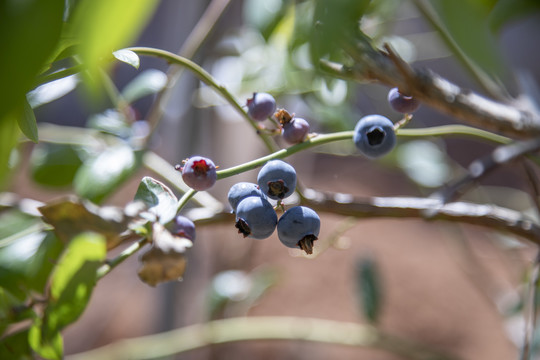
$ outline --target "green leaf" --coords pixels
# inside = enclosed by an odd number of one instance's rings
[[[32,179],[39,184],[54,187],[70,186],[77,171],[82,164],[82,160],[74,146],[66,144],[41,143],[33,148],[30,160],[30,170]]]
[[[4,118],[0,118],[0,186],[3,186],[11,167],[10,160],[19,136],[19,128],[17,124],[17,118],[21,112],[16,110]]]
[[[124,215],[122,209],[113,207],[99,207],[86,201],[81,201],[72,197],[65,199],[61,199],[43,206],[38,209],[43,215],[45,221],[53,226],[55,232],[60,239],[66,243],[72,238],[83,232],[89,231],[100,234],[106,238],[108,250],[116,247],[121,241],[120,233],[124,232],[127,228],[130,218]]]
[[[506,75],[506,67],[500,52],[498,48],[496,39],[490,31],[488,23],[488,16],[491,9],[490,1],[465,0],[461,1],[449,0],[435,0],[431,2],[452,38],[469,59],[473,61],[477,66],[493,78],[497,78],[504,79]]]
[[[87,127],[91,128],[107,133],[115,135],[119,137],[126,138],[131,134],[131,128],[128,123],[124,114],[114,109],[108,109],[104,111],[104,112],[90,116],[86,124]]]
[[[358,296],[361,301],[362,309],[363,313],[367,320],[372,323],[376,323],[378,319],[382,303],[382,297],[379,276],[375,261],[371,258],[364,258],[358,262],[356,272]]]
[[[495,32],[499,31],[509,22],[517,20],[522,17],[530,16],[531,14],[540,12],[540,2],[537,0],[498,0],[490,13],[488,19],[491,30]]]
[[[123,97],[129,104],[145,96],[157,93],[163,89],[167,82],[167,75],[161,71],[154,69],[149,69],[142,72],[124,87],[122,94]]]
[[[154,0],[137,1],[125,0],[106,1],[102,0],[82,0],[77,5],[72,18],[73,34],[80,42],[79,50],[82,62],[88,67],[89,73],[95,75],[99,73],[99,68],[112,57],[111,53],[130,44],[137,36],[151,16],[158,2]]]
[[[135,199],[144,202],[147,206],[149,211],[158,217],[160,223],[165,224],[172,220],[175,216],[177,211],[178,201],[173,192],[165,185],[159,181],[150,177],[143,177],[135,195]]]
[[[79,81],[78,75],[74,74],[62,78],[45,83],[39,86],[27,94],[27,99],[31,107],[34,109],[42,105],[49,103],[66,95],[75,89]]]
[[[43,325],[42,320],[37,317],[28,333],[28,342],[30,346],[37,354],[46,359],[60,360],[63,356],[63,339],[61,335],[58,331],[49,333],[43,331],[42,327]]]
[[[37,76],[54,50],[59,39],[63,22],[64,6],[65,0],[52,0],[48,1],[36,0],[27,0],[23,1],[0,1],[0,46],[3,54],[0,58],[0,77],[2,81],[0,87],[0,120],[15,109],[23,106],[25,95],[32,87]]]
[[[47,282],[47,278],[53,267],[54,261],[56,260],[63,248],[62,243],[51,233],[37,232],[33,232],[15,240],[11,244],[0,249],[0,281],[8,288],[13,291],[26,291],[30,289],[43,293]]]
[[[4,331],[8,325],[27,319],[33,318],[35,314],[25,303],[26,299],[21,300],[2,287],[0,287],[0,336]]]
[[[29,344],[29,334],[28,336],[29,330],[25,330],[10,335],[6,337],[0,339],[0,359],[23,360],[31,360],[35,358],[32,355],[32,350]]]
[[[108,148],[96,157],[88,161],[81,166],[77,172],[74,179],[74,184],[75,192],[80,196],[88,199],[96,203],[100,203],[129,177],[141,163],[130,146],[121,144]]]
[[[57,265],[51,277],[50,294],[49,303],[45,312],[44,321],[48,331],[56,332],[78,319],[86,307],[97,280],[97,269],[102,265],[107,253],[105,238],[98,234],[89,232],[78,235],[72,239]]]
[[[33,142],[37,144],[39,140],[38,137],[38,131],[36,119],[32,108],[25,98],[23,105],[23,109],[22,116],[17,117],[19,127],[25,136]]]
[[[139,69],[140,63],[140,59],[138,55],[134,52],[130,50],[126,49],[122,49],[114,52],[113,51],[113,56],[120,61],[132,66],[136,69]]]

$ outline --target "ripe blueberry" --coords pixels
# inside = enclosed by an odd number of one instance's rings
[[[271,204],[264,198],[257,196],[251,196],[245,198],[239,202],[236,211],[236,222],[235,226],[244,237],[249,237],[257,239],[263,239],[269,237],[273,233],[277,223],[277,215]]]
[[[271,160],[264,165],[259,172],[257,182],[262,192],[272,199],[280,200],[291,195],[294,191],[296,187],[296,173],[293,167],[287,163],[281,160]]]
[[[388,118],[380,115],[367,115],[359,120],[354,129],[353,141],[362,154],[370,158],[375,158],[386,154],[392,150],[396,143],[396,137],[393,124]]]
[[[174,220],[172,224],[171,233],[177,236],[183,237],[188,239],[194,241],[196,236],[194,223],[188,218],[179,214]]]
[[[287,210],[280,218],[277,226],[278,236],[281,242],[286,246],[292,248],[300,248],[308,254],[312,254],[313,248],[313,243],[318,237],[320,229],[320,219],[316,212],[308,207],[300,206],[296,206]]]
[[[411,113],[417,110],[420,105],[419,101],[415,98],[411,96],[406,95],[400,92],[397,87],[391,89],[388,94],[388,101],[393,109],[398,112],[403,113]]]
[[[252,119],[256,121],[261,122],[265,120],[273,114],[276,108],[276,104],[275,100],[273,96],[267,93],[253,93],[253,97],[247,100],[248,114]]]
[[[195,190],[202,191],[207,189],[213,186],[217,180],[216,167],[213,162],[213,161],[207,158],[199,156],[193,156],[183,162],[183,166],[176,165],[174,169],[181,170],[182,178],[186,184]]]
[[[233,185],[230,189],[228,193],[228,201],[234,212],[235,212],[238,205],[240,201],[247,197],[252,196],[259,196],[265,198],[267,197],[264,194],[260,189],[257,184],[252,183],[248,182],[240,182]]]

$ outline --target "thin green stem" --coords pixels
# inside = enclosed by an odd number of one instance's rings
[[[210,74],[196,63],[186,58],[164,50],[147,47],[132,47],[127,49],[138,54],[162,58],[173,64],[185,67],[189,70],[203,82],[215,90],[246,120],[257,133],[259,133],[259,129],[257,125],[249,116],[242,106],[230,92],[223,86],[218,84],[217,80]],[[269,151],[275,151],[276,148],[269,137],[263,134],[259,134]]]
[[[197,192],[196,190],[192,189],[191,189],[188,191],[179,199],[177,207],[177,212],[178,214],[187,203]]]
[[[97,270],[97,278],[98,280],[102,278],[106,275],[117,266],[128,258],[133,255],[145,245],[148,243],[148,239],[145,237],[135,242],[123,251],[116,257],[108,261]]]
[[[284,340],[303,341],[379,349],[387,351],[408,359],[429,359],[448,360],[457,358],[436,351],[416,343],[385,334],[372,326],[348,322],[343,322],[313,318],[291,317],[246,317],[216,320],[203,324],[197,324],[159,334],[125,340],[83,353],[67,356],[68,360],[105,359],[152,359],[168,357],[214,344],[220,344],[241,341],[266,340]]]
[[[397,135],[407,137],[443,136],[468,136],[483,139],[492,142],[503,144],[508,144],[512,142],[512,139],[488,131],[463,125],[444,125],[442,126],[413,129],[400,129],[397,131]]]

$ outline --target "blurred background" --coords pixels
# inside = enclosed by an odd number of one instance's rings
[[[361,323],[370,323],[362,309],[362,296],[358,291],[362,265],[374,270],[380,294],[378,325],[385,332],[466,359],[517,359],[525,327],[521,311],[524,287],[536,249],[518,239],[478,227],[407,219],[352,219],[321,213],[322,227],[315,256],[309,258],[282,246],[275,235],[263,241],[242,238],[231,223],[197,227],[197,242],[188,254],[188,266],[183,280],[150,287],[137,278],[138,256],[130,258],[99,282],[82,317],[64,332],[66,355],[87,351],[122,339],[148,335],[214,319],[242,316],[300,316]],[[191,58],[218,79],[244,104],[253,92],[269,92],[276,97],[278,106],[310,121],[312,132],[328,132],[352,129],[361,116],[378,112],[397,122],[402,116],[390,109],[386,99],[387,86],[352,83],[319,75],[311,63],[307,46],[301,35],[303,14],[310,14],[312,2],[275,0],[218,1],[162,0],[135,44],[178,52],[207,8],[223,6],[223,12],[206,39]],[[474,160],[489,153],[494,146],[474,140],[455,138],[399,141],[398,148],[382,160],[370,161],[357,155],[352,144],[336,143],[293,155],[286,160],[295,167],[299,180],[305,187],[363,197],[378,196],[425,196],[460,174]],[[184,70],[158,111],[162,118],[151,142],[151,149],[173,165],[194,154],[210,157],[223,169],[262,156],[268,151],[246,122],[210,89]],[[372,12],[363,18],[362,29],[379,44],[390,42],[404,58],[416,67],[428,68],[462,87],[483,91],[412,2],[374,1]],[[540,14],[533,11],[499,27],[491,44],[479,46],[489,61],[484,67],[496,70],[508,91],[516,97],[526,84],[537,84],[540,77]],[[256,341],[211,346],[174,356],[179,359],[234,359],[238,358],[277,359],[400,359],[397,355],[379,350],[295,341]],[[496,204],[531,213],[530,186],[520,166],[507,165],[491,173],[464,199]],[[63,97],[36,108],[37,122],[83,127],[94,114],[104,113],[110,105],[102,102],[86,103],[83,90],[78,88]],[[32,176],[36,152],[42,144],[24,147],[19,170],[10,184],[10,191],[45,202],[71,192],[69,186],[53,189],[35,183]],[[168,70],[168,64],[160,59],[142,57],[139,71],[119,62],[111,71],[117,89],[124,89],[137,75],[147,72],[159,80]],[[123,206],[132,199],[143,175],[159,177],[148,169],[138,170],[105,204]],[[455,119],[424,106],[415,113],[411,128],[455,123]],[[238,181],[256,181],[256,170],[219,181],[209,192],[225,206],[228,188]],[[154,108],[156,96],[147,96],[132,102],[133,119],[143,121]],[[462,17],[463,32],[477,30],[467,28],[469,19]]]

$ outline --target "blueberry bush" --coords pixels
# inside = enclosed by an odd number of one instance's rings
[[[230,233],[241,238],[282,242],[284,253],[312,259],[331,247],[328,234],[338,237],[364,218],[409,218],[444,223],[471,224],[502,235],[515,246],[515,239],[535,250],[540,244],[539,200],[540,100],[534,79],[509,67],[497,46],[497,36],[506,25],[540,10],[537,1],[488,0],[440,1],[411,0],[406,2],[365,0],[245,1],[242,9],[250,31],[212,32],[227,14],[230,1],[212,0],[178,53],[154,47],[132,46],[161,3],[157,1],[97,0],[1,1],[0,30],[2,41],[0,111],[0,342],[0,359],[64,358],[63,331],[79,319],[92,299],[93,288],[127,259],[139,258],[138,278],[151,287],[183,278],[190,253],[202,240],[198,228],[227,224]],[[355,269],[360,307],[367,324],[349,323],[311,318],[306,322],[294,317],[212,318],[206,323],[176,330],[174,344],[167,336],[134,340],[127,345],[93,350],[73,358],[161,358],[216,343],[260,339],[297,340],[381,349],[409,359],[459,359],[458,355],[390,336],[378,326],[383,293],[375,259],[366,256]],[[195,141],[197,129],[183,126],[179,134],[171,134],[166,108],[175,101],[174,86],[185,72],[200,82],[190,104],[233,117],[234,134],[220,140],[228,146],[245,146],[245,154],[258,154],[248,148],[248,140],[259,143],[265,153],[242,163],[224,153],[219,161],[211,158],[212,141],[201,141],[197,149],[168,160],[159,155],[161,132]],[[418,190],[413,196],[362,197],[310,188],[311,182],[289,158],[294,154],[319,152],[347,158],[347,168],[369,164],[403,173]],[[387,24],[404,12],[414,11],[466,73],[471,90],[415,63],[413,42],[392,34]],[[518,346],[521,359],[532,359],[538,348],[537,316],[540,257],[529,265],[512,310],[525,318]],[[464,195],[483,188],[481,181],[491,172],[517,164],[524,171],[515,175],[528,185],[528,211],[488,199],[472,200]],[[88,115],[84,124],[45,122],[43,106],[60,102],[74,90],[82,94]],[[469,165],[459,165],[442,144],[448,138],[467,138],[477,155]],[[211,33],[220,48],[211,64],[198,54]],[[246,283],[246,274],[225,271],[214,278],[214,282]],[[110,200],[137,181],[138,187],[121,206]],[[115,80],[115,69],[131,69],[131,78],[124,85]],[[221,293],[221,301],[233,301],[243,289],[230,287]],[[227,178],[235,180],[222,197],[212,191]],[[156,69],[138,70],[144,62],[167,64],[167,73]],[[341,218],[341,225],[330,229],[324,221],[327,213]],[[30,198],[34,188],[62,195]],[[344,167],[316,169],[319,173],[347,171]],[[243,63],[242,70],[234,73],[232,63]],[[230,78],[233,72],[234,81],[226,85],[218,78]],[[68,119],[74,109],[66,107],[62,114]],[[141,177],[141,169],[153,173]],[[264,295],[263,288],[251,300]]]

